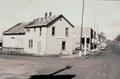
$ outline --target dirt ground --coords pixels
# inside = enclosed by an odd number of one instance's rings
[[[91,58],[87,59],[73,58],[75,59],[70,58],[66,58],[52,57],[33,57],[17,56],[13,56],[1,55],[0,58],[0,79],[28,79],[33,75],[48,75],[66,67],[67,66],[73,66],[69,69],[67,69],[58,73],[55,74],[58,75],[76,75],[72,78],[69,79],[120,79],[120,58],[116,55],[110,55],[99,57]],[[43,78],[38,78],[41,79]]]
[[[92,57],[87,59],[75,58],[69,58],[51,57],[32,57],[20,56],[4,55],[0,55],[0,79],[42,79],[42,77],[38,75],[43,75],[46,76],[54,73],[54,75],[59,76],[70,76],[74,75],[73,77],[69,78],[60,78],[63,79],[120,79],[120,56],[116,55],[117,54],[113,54],[108,50],[106,50],[104,55],[96,57]],[[40,78],[31,78],[29,77],[36,75]],[[72,67],[67,69],[63,69],[67,66],[71,66]]]

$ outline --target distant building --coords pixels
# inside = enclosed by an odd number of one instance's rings
[[[41,55],[57,55],[64,54],[62,55],[72,54],[72,50],[74,49],[73,44],[73,33],[74,27],[63,15],[55,16],[54,14],[53,16],[51,12],[48,14],[49,13],[45,13],[45,16],[40,18],[38,18],[28,23],[19,23],[6,31],[3,34],[3,50],[8,50],[18,52],[23,52],[32,54]]]
[[[3,41],[4,40],[0,39],[0,51],[2,49],[3,45]]]
[[[83,27],[82,34],[82,39],[80,35],[81,31],[80,33],[80,27],[77,27],[76,32],[77,30],[76,35],[76,41],[74,41],[75,43],[74,42],[74,47],[80,47],[80,40],[81,38],[82,49],[83,53],[84,51],[86,55],[87,54],[94,50],[96,50],[98,48],[99,38],[99,34],[94,30],[90,27]]]

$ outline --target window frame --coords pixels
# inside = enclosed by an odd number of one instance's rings
[[[29,39],[29,48],[33,48],[33,40],[31,39]]]

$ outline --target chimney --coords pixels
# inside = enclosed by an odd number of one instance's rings
[[[43,21],[43,17],[41,17],[40,22],[41,24]]]
[[[46,11],[45,14],[45,19],[47,19],[47,15],[48,16]]]
[[[52,12],[49,12],[49,17],[53,16],[52,15]]]

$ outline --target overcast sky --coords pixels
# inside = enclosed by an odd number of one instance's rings
[[[28,22],[38,17],[44,16],[44,13],[47,12],[52,11],[52,13],[56,15],[61,14],[63,14],[70,22],[76,26],[80,26],[81,22],[81,16],[82,0],[0,0],[0,29],[3,30],[7,29],[7,28],[11,27],[17,23],[22,22]],[[94,19],[95,21],[96,28],[98,25],[98,28],[99,32],[103,31],[109,39],[114,39],[119,33],[120,35],[120,1],[118,0],[114,1],[110,0],[85,0],[85,12],[84,23],[84,27],[93,27],[94,25]]]

